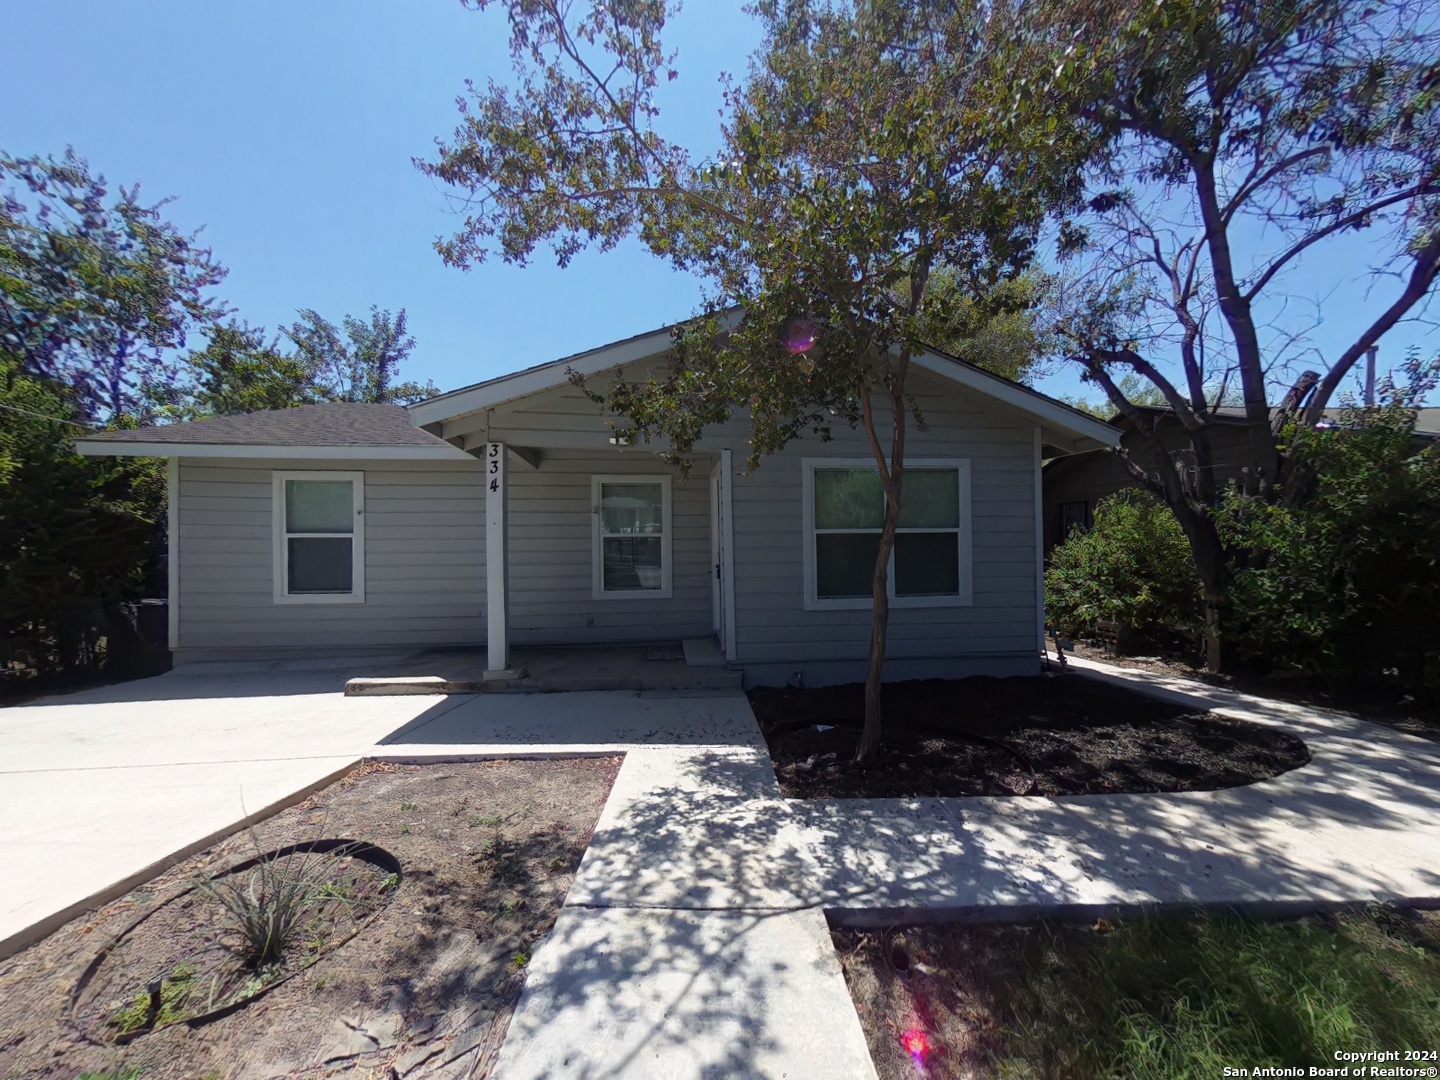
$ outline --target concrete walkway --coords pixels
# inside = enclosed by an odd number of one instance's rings
[[[1440,904],[1440,746],[1349,717],[1100,664],[1072,661],[1087,676],[1123,682],[1191,707],[1283,727],[1307,741],[1315,760],[1275,780],[1224,792],[1048,798],[791,801],[782,799],[754,718],[741,692],[602,692],[535,695],[345,698],[338,692],[350,671],[197,669],[0,711],[0,854],[11,871],[0,899],[0,947],[59,922],[100,891],[113,895],[163,862],[231,830],[241,817],[295,801],[362,757],[417,761],[626,752],[626,758],[555,927],[536,953],[495,1074],[502,1080],[554,1077],[874,1077],[865,1041],[829,941],[825,915],[856,924],[957,916],[1000,919],[1170,905],[1223,904],[1278,911],[1371,900]]]
[[[525,989],[494,1073],[498,1080],[563,1077],[654,1078],[759,1077],[796,1080],[875,1077],[866,1042],[831,944],[826,920],[806,883],[818,870],[804,848],[745,697],[738,693],[707,698],[708,730],[727,733],[724,743],[639,746],[628,753],[555,927],[530,964]]]
[[[1305,740],[1314,758],[1308,765],[1268,781],[1218,792],[1044,797],[808,801],[791,803],[807,850],[820,867],[816,898],[840,923],[884,924],[895,919],[972,917],[1010,920],[1032,914],[1081,915],[1139,907],[1225,905],[1271,914],[1366,901],[1400,901],[1435,906],[1440,898],[1440,745],[1339,713],[1273,701],[1100,663],[1072,660],[1072,668],[1085,675],[1133,687],[1188,707],[1282,728]]]

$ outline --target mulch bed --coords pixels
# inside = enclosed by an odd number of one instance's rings
[[[1006,795],[1062,795],[1214,790],[1254,783],[1308,763],[1309,751],[1300,739],[1274,728],[1184,710],[1137,693],[1074,675],[923,680],[886,684],[883,699],[884,733],[879,758],[862,769],[852,762],[863,719],[863,685],[816,688],[755,688],[749,698],[766,738],[782,791],[788,798],[835,798]]]
[[[619,767],[619,757],[577,760],[414,765],[367,763],[309,799],[185,862],[96,912],[81,917],[0,966],[0,1077],[73,1079],[86,1072],[113,1074],[138,1069],[143,1079],[346,1075],[429,1080],[488,1076],[518,998],[530,954],[552,927]],[[196,881],[276,848],[314,842],[322,836],[358,840],[380,849],[380,864],[342,850],[320,886],[328,898],[277,966],[247,975],[225,951],[231,940],[215,905],[191,890]],[[160,977],[164,1011],[160,1024],[142,1024],[148,981]],[[194,1023],[216,997],[239,1004],[229,1015]],[[395,857],[400,873],[389,873],[383,853]],[[301,851],[301,866],[323,856]]]

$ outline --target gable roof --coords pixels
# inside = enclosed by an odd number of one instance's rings
[[[305,457],[348,456],[343,452],[363,448],[367,457],[442,458],[469,457],[461,450],[416,426],[404,406],[388,404],[333,402],[207,418],[195,421],[89,434],[76,441],[81,454],[119,454],[153,456],[292,456]]]
[[[612,368],[662,354],[670,347],[676,323],[573,355],[463,387],[407,407],[415,423],[423,425],[444,424],[567,383],[571,369],[583,376],[595,375]],[[1118,446],[1121,432],[1104,421],[1039,392],[932,348],[913,358],[916,366],[1029,414],[1046,427],[1047,441],[1056,441],[1056,435],[1079,442]],[[731,309],[726,318],[738,318],[738,309]],[[1068,450],[1085,448],[1073,445]]]

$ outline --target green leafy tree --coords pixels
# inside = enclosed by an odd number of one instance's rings
[[[1235,637],[1245,653],[1275,666],[1296,668],[1327,683],[1398,681],[1412,689],[1440,689],[1440,649],[1432,626],[1440,603],[1440,444],[1415,437],[1415,406],[1440,382],[1440,356],[1425,362],[1413,353],[1400,368],[1405,380],[1383,379],[1378,407],[1347,406],[1336,425],[1318,429],[1298,424],[1281,431],[1287,453],[1306,468],[1293,472],[1290,482],[1314,486],[1301,500],[1269,500],[1229,490],[1218,510],[1222,535],[1243,557],[1235,568]]]
[[[1007,42],[1011,117],[1049,117],[1094,139],[1087,194],[1089,213],[1062,226],[1079,247],[1062,351],[1145,438],[1159,445],[1158,419],[1137,408],[1119,380],[1128,372],[1159,392],[1188,436],[1197,466],[1193,473],[1152,472],[1124,457],[1136,479],[1171,508],[1189,540],[1207,597],[1207,663],[1218,668],[1230,603],[1231,563],[1218,527],[1211,437],[1215,391],[1237,386],[1249,437],[1246,463],[1254,492],[1270,499],[1307,489],[1284,484],[1294,459],[1278,434],[1292,418],[1313,427],[1356,362],[1396,324],[1420,311],[1440,275],[1440,158],[1436,157],[1440,42],[1432,5],[1403,2],[1368,4],[1342,0],[1042,0],[1026,5],[1025,30]],[[1285,276],[1302,260],[1324,261],[1337,241],[1358,230],[1372,235],[1387,282],[1365,326],[1350,340],[1336,343],[1326,371],[1287,371],[1284,335],[1264,324],[1285,306]]]
[[[325,400],[401,404],[421,400],[439,392],[433,383],[397,382],[398,370],[414,348],[415,340],[407,334],[407,316],[404,308],[395,314],[372,306],[369,321],[346,315],[339,328],[310,308],[299,311],[300,319],[284,331],[296,348],[295,358],[309,374],[312,386]]]
[[[112,195],[103,177],[92,174],[85,160],[69,150],[63,158],[17,158],[0,152],[0,348],[24,373],[67,385],[85,416],[96,422],[141,411],[149,398],[147,388],[172,383],[176,373],[171,354],[185,345],[187,332],[210,325],[222,312],[208,291],[226,275],[209,251],[160,216],[165,203],[143,204],[137,185]]]
[[[751,466],[805,432],[827,438],[835,422],[863,428],[879,473],[886,508],[876,553],[865,723],[856,759],[873,756],[881,733],[880,692],[888,629],[888,565],[903,500],[906,436],[915,408],[906,384],[913,357],[924,347],[925,303],[935,269],[943,266],[949,292],[984,299],[1030,264],[1041,220],[1068,191],[1064,131],[1051,124],[1029,145],[1016,135],[1007,154],[987,121],[1005,84],[988,45],[1006,19],[880,0],[843,8],[805,2],[759,5],[766,37],[743,84],[729,86],[721,150],[701,163],[656,131],[655,86],[675,73],[659,39],[669,7],[661,1],[579,8],[546,0],[510,5],[515,86],[478,89],[462,102],[461,126],[424,171],[464,191],[465,222],[437,247],[448,262],[466,267],[494,253],[522,265],[545,243],[563,266],[587,244],[605,250],[636,234],[658,255],[702,276],[711,289],[706,311],[679,332],[669,374],[641,382],[616,381],[601,395],[633,442],[663,441],[669,459],[684,463],[704,427],[744,410],[751,424]],[[937,299],[928,326],[945,325],[945,304]]]
[[[315,385],[311,368],[297,357],[280,351],[278,340],[266,340],[263,330],[232,322],[207,328],[205,348],[191,352],[182,363],[183,381],[170,389],[161,411],[170,418],[188,420],[213,415],[227,415],[274,409],[283,409],[325,400],[323,392]]]
[[[142,203],[137,186],[113,193],[79,156],[70,151],[61,159],[0,155],[0,581],[0,663],[5,671],[53,676],[116,661],[135,638],[121,602],[145,595],[151,570],[158,560],[164,499],[163,470],[155,460],[84,459],[73,451],[74,436],[98,425],[132,424],[178,376],[174,356],[191,331],[211,325],[222,311],[208,292],[225,274],[207,251],[161,216],[164,203]]]
[[[929,344],[957,358],[1008,379],[1029,385],[1038,372],[1042,357],[1054,349],[1044,338],[1045,309],[1050,293],[1050,282],[1036,271],[998,282],[988,294],[978,296],[957,274],[942,266],[932,272],[918,314],[918,334]]]
[[[115,660],[120,645],[134,638],[119,602],[144,595],[156,554],[157,527],[164,507],[164,466],[152,459],[89,459],[75,454],[74,439],[87,425],[75,391],[62,383],[25,374],[13,358],[0,361],[0,561],[0,671],[62,676]]]

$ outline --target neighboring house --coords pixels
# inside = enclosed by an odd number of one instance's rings
[[[1048,460],[1044,467],[1045,553],[1063,541],[1073,527],[1090,527],[1097,502],[1119,490],[1140,486],[1115,453],[1107,447]],[[1188,438],[1170,409],[1145,405],[1145,411],[1159,416],[1157,432],[1169,455],[1162,461],[1149,441],[1140,436],[1127,418],[1118,415],[1109,422],[1122,431],[1120,443],[1145,470],[1154,473],[1163,468],[1195,469],[1195,464]],[[1225,406],[1215,412],[1211,440],[1216,486],[1222,488],[1232,481],[1243,486],[1251,459],[1243,408]],[[1428,441],[1440,439],[1440,408],[1417,409],[1416,437]],[[1345,409],[1325,409],[1326,420],[1337,423]]]
[[[567,379],[571,370],[601,379],[618,366],[632,379],[666,363],[672,332],[667,328],[462,389],[410,406],[323,404],[87,436],[77,444],[85,454],[165,456],[169,459],[170,639],[176,661],[486,645],[490,669],[506,669],[512,646],[669,642],[714,634],[729,664],[743,670],[747,684],[830,683],[862,679],[869,649],[872,565],[882,512],[878,477],[864,434],[837,420],[832,441],[804,437],[748,472],[748,422],[743,416],[705,431],[687,480],[649,447],[619,445],[606,413]],[[1048,397],[935,352],[916,358],[910,383],[926,425],[908,435],[904,514],[894,557],[887,677],[1035,673],[1041,650],[1041,459],[1118,443],[1117,429]]]

